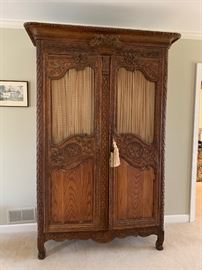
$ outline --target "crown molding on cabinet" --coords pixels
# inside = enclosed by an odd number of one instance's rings
[[[19,29],[24,29],[24,28],[23,24],[27,21],[15,20],[0,20],[0,28],[4,28]],[[202,40],[202,32],[190,32],[185,31],[181,32],[181,38],[184,39],[198,40]],[[134,28],[129,27],[128,29],[135,29],[156,31],[175,32],[180,32],[179,30],[173,29],[156,29]],[[112,27],[116,27],[117,26],[105,25],[92,25],[88,24],[88,26]],[[48,22],[50,23],[69,24],[73,24],[70,22]],[[85,24],[75,24],[75,23],[72,25],[87,25]],[[39,21],[42,22],[46,22],[44,21]],[[126,28],[125,26],[124,28]]]

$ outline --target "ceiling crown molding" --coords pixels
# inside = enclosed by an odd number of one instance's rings
[[[0,28],[20,29],[24,29],[24,28],[23,24],[27,21],[17,20],[0,20]],[[184,39],[198,40],[202,40],[202,32],[188,32],[185,31],[181,32],[181,38]],[[147,29],[143,28],[139,30],[143,30],[159,31],[174,32],[179,32],[178,30],[174,29]],[[116,26],[106,25],[87,25],[90,26],[110,27],[114,27]],[[49,22],[52,23],[67,24],[71,24],[71,22],[61,22]],[[140,29],[138,28],[133,28],[129,27],[128,29]],[[83,24],[79,24],[77,25],[81,25]],[[76,25],[78,24],[73,23]]]
[[[198,40],[202,40],[202,32],[181,32],[182,36],[183,39],[187,39]]]
[[[21,29],[25,28],[23,26],[24,21],[12,20],[0,20],[0,28],[9,28],[14,29],[12,28],[17,29]]]

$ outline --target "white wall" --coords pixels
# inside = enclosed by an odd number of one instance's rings
[[[0,224],[4,224],[7,223],[7,209],[12,208],[31,207],[35,206],[35,187],[36,165],[35,150],[36,126],[35,122],[36,102],[36,82],[35,78],[36,74],[35,69],[35,49],[33,46],[24,30],[4,29],[0,29],[0,80],[24,80],[29,82],[29,101],[30,105],[28,108],[24,107],[0,107]]]
[[[202,129],[202,90],[201,88],[200,95],[200,109],[199,122],[199,128]]]
[[[182,39],[173,44],[169,52],[169,58],[168,73],[169,77],[168,82],[168,94],[166,130],[166,186],[165,184],[166,191],[165,214],[189,214],[190,200],[191,169],[192,155],[193,118],[194,114],[194,101],[196,62],[202,62],[202,40],[184,40]]]
[[[35,207],[36,203],[36,184],[36,157],[35,145],[36,137],[36,94],[35,49],[24,30],[0,29],[0,79],[25,80],[29,81],[30,107],[24,108],[0,107],[0,224],[6,224],[6,210],[10,208],[27,207]],[[166,128],[166,189],[165,214],[188,214],[189,210],[191,166],[191,156],[193,121],[193,103],[194,99],[195,65],[196,62],[202,62],[202,41],[192,40],[180,40],[171,47],[169,54],[169,69],[167,115]]]

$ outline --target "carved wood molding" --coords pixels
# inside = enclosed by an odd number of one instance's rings
[[[166,112],[167,92],[167,86],[168,66],[168,49],[165,49],[164,52],[163,71],[162,70],[163,76],[163,82],[161,94],[162,108],[162,126],[161,133],[162,131],[161,138],[161,188],[159,196],[160,198],[160,205],[161,203],[160,210],[161,208],[160,215],[160,225],[162,232],[164,229],[164,207],[165,187],[165,130],[166,116]]]
[[[164,57],[163,56],[162,50],[158,48],[149,48],[145,47],[141,48],[126,48],[124,47],[123,49],[119,51],[121,56],[122,55],[123,55],[125,59],[129,59],[129,64],[133,64],[133,62],[137,60],[137,59],[144,58],[149,59],[147,58],[152,58],[156,59]],[[140,59],[142,60],[144,59]]]
[[[108,121],[110,106],[110,81],[109,72],[110,64],[110,60],[108,56],[104,56],[106,57],[103,57],[103,71],[102,69],[103,74],[102,79],[103,79],[102,84],[102,105],[101,116],[102,122],[101,127],[102,125],[101,140],[101,153],[105,153],[109,153],[109,128]],[[109,214],[105,210],[109,208],[108,202],[108,198],[107,195],[109,191],[109,162],[108,155],[104,154],[100,164],[101,166],[101,183],[100,181],[101,188],[104,192],[100,195],[100,202],[102,211],[101,215],[103,216],[103,224],[105,227],[107,223],[108,225],[108,218]]]
[[[127,45],[121,42],[119,43],[118,41],[119,46],[108,46],[108,49],[111,55],[123,56],[127,59],[133,58],[134,59],[142,58],[149,59],[158,59],[163,58],[163,49],[159,48],[141,47],[143,48]],[[83,54],[87,55],[92,54],[97,55],[99,50],[102,50],[102,46],[91,46],[90,43],[81,43],[83,42],[77,43],[64,43],[58,44],[54,42],[43,43],[43,48],[47,54],[59,54],[74,55],[78,55],[82,53]]]
[[[57,169],[68,169],[77,166],[82,162],[87,159],[92,158],[94,158],[95,150],[95,140],[96,139],[91,136],[74,136],[76,137],[72,137],[64,143],[59,145],[59,146],[49,144],[50,154],[49,153],[50,158],[50,162],[49,160],[50,168]]]
[[[148,80],[153,81],[157,81],[159,78],[159,64],[158,60],[155,59],[151,60],[145,59],[147,60],[141,59],[139,59],[136,54],[132,54],[131,52],[127,54],[123,54],[125,55],[121,57],[119,57],[119,61],[117,63],[117,68],[119,67],[123,67],[127,69],[129,71],[133,72],[137,70],[140,70]]]
[[[24,24],[24,25],[34,45],[36,45],[36,42],[39,38],[44,39],[48,38],[54,40],[52,39],[61,40],[69,40],[71,34],[71,39],[73,40],[79,36],[83,35],[85,39],[88,35],[99,35],[102,33],[101,35],[117,35],[121,37],[125,40],[130,39],[131,42],[136,42],[140,41],[144,43],[152,43],[157,44],[161,43],[161,46],[169,46],[178,39],[180,38],[180,33],[162,32],[157,31],[137,30],[119,28],[101,27],[94,27],[74,25],[51,24],[43,23],[32,22],[28,22]]]
[[[158,162],[158,155],[156,147],[152,144],[149,144],[145,143],[134,135],[130,134],[125,134],[117,135],[116,133],[115,138],[120,151],[120,156],[124,158],[130,164],[135,167],[137,167],[143,169],[143,170],[150,167],[157,168]]]
[[[50,55],[53,54],[60,54],[60,55],[64,54],[72,56],[72,54],[89,54],[89,47],[87,43],[75,43],[71,42],[69,43],[65,42],[57,43],[53,41],[49,41],[48,43],[44,42],[43,44],[43,48],[46,53]]]
[[[57,79],[63,77],[68,70],[69,69],[71,69],[82,70],[88,66],[94,67],[95,65],[89,61],[87,54],[83,53],[75,53],[70,57],[63,57],[56,55],[48,56],[47,61],[47,66],[46,68],[47,74],[49,77]]]
[[[52,59],[54,58],[48,60],[47,71],[47,75],[50,77],[56,77],[61,76],[61,74],[65,73],[65,72],[68,68],[69,64],[65,59],[57,58]]]
[[[43,235],[44,227],[44,186],[45,181],[44,174],[44,137],[43,139],[44,133],[44,123],[43,106],[44,102],[43,97],[43,69],[42,67],[43,59],[41,47],[41,42],[37,40],[37,162],[36,160],[37,166],[37,212],[38,234],[38,247],[43,246],[44,239]]]
[[[159,228],[157,227],[150,227],[146,228],[144,228],[119,230],[99,231],[95,232],[77,232],[57,233],[58,234],[52,233],[46,233],[45,236],[46,241],[48,240],[52,240],[61,241],[67,239],[71,240],[72,239],[80,239],[84,240],[91,239],[97,242],[104,243],[109,242],[116,238],[123,238],[127,236],[140,236],[145,237],[153,234],[158,236],[159,232]]]

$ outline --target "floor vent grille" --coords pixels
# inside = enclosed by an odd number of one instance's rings
[[[36,212],[35,208],[25,208],[23,209],[12,209],[8,210],[8,223],[10,224],[25,223],[36,222]]]

